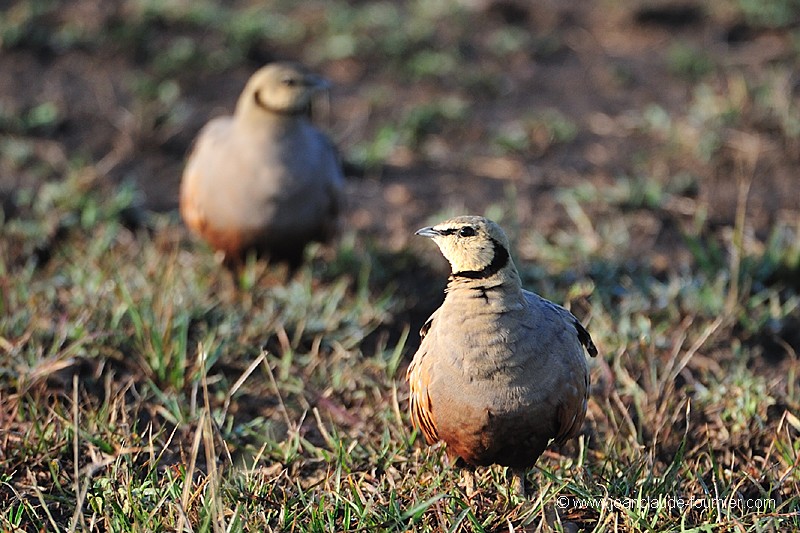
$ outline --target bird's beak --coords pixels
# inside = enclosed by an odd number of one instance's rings
[[[415,234],[416,235],[432,238],[441,235],[441,232],[433,227],[425,227],[416,231]]]

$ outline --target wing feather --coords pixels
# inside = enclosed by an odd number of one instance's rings
[[[410,388],[409,403],[409,409],[412,425],[421,431],[428,445],[433,444],[439,440],[438,430],[433,419],[433,410],[428,388],[430,381],[426,358],[427,350],[425,339],[432,325],[438,310],[425,322],[420,331],[421,344],[408,369],[406,376]]]

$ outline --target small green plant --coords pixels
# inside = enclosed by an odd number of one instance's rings
[[[390,125],[386,125],[379,128],[372,139],[368,141],[361,141],[351,148],[348,154],[348,159],[371,171],[378,169],[401,143],[401,136],[396,126]]]
[[[689,45],[683,44],[673,44],[668,51],[668,62],[670,70],[675,74],[686,78],[691,81],[697,81],[702,79],[713,71],[714,65],[710,57],[700,50]]]
[[[737,4],[746,22],[751,25],[756,27],[777,28],[788,26],[794,23],[798,20],[798,13],[800,9],[800,2],[797,0],[768,0],[764,1],[750,0],[737,0]]]
[[[549,108],[535,113],[530,113],[522,119],[505,124],[503,128],[495,134],[492,142],[504,152],[519,153],[532,153],[537,156],[541,156],[553,147],[568,143],[575,139],[579,132],[578,125],[556,109]]]
[[[440,132],[448,126],[452,127],[464,118],[467,108],[466,103],[460,98],[452,97],[421,105],[408,111],[400,122],[399,131],[405,143],[411,147],[416,147],[421,144],[427,135]]]

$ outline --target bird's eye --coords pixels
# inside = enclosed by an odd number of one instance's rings
[[[474,228],[470,226],[465,226],[460,229],[458,233],[460,237],[468,237],[476,235],[476,232]]]
[[[299,80],[295,78],[286,78],[282,80],[283,84],[289,87],[293,87],[296,86],[300,84],[300,80]]]

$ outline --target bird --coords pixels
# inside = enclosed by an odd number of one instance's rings
[[[588,331],[573,314],[566,309],[522,287],[519,274],[510,254],[509,240],[499,224],[480,216],[460,216],[416,231],[416,235],[431,238],[452,267],[443,302],[424,324],[420,332],[421,342],[405,375],[409,385],[409,411],[412,424],[424,437],[428,445],[443,441],[448,456],[458,463],[460,459],[471,467],[497,464],[511,468],[513,490],[524,496],[525,471],[534,465],[551,441],[560,444],[577,435],[585,418],[590,385],[590,377],[584,349],[591,357],[597,355],[597,349]]]
[[[330,86],[328,81],[295,62],[275,62],[262,67],[250,77],[237,101],[233,115],[213,118],[201,129],[187,158],[181,180],[179,196],[179,212],[190,231],[224,254],[226,263],[239,261],[251,250],[272,260],[285,261],[295,266],[301,263],[305,246],[312,241],[326,242],[335,235],[343,202],[344,178],[336,149],[330,139],[309,121],[312,96]]]

